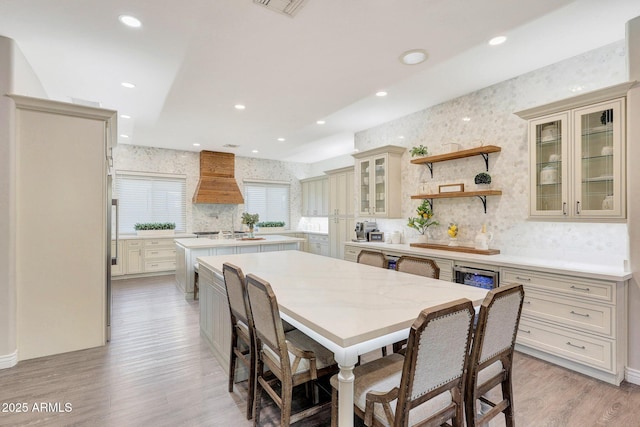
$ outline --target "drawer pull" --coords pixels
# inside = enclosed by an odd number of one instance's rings
[[[523,301],[523,305],[524,304],[530,305],[532,303],[529,301],[525,301],[527,300]]]
[[[589,318],[590,316],[588,313],[586,314],[579,313],[572,310],[570,313],[576,315]]]
[[[151,264],[152,267],[158,267],[158,264]]]
[[[566,344],[573,347],[583,349],[583,350],[587,348],[585,346],[581,346],[570,343],[572,342],[567,342]]]
[[[531,278],[525,278],[518,276],[516,276],[516,279],[523,281],[525,281],[530,282],[531,280]]]
[[[156,251],[152,251],[151,254],[158,254],[158,252]]]
[[[527,330],[519,329],[519,332],[521,332],[529,334],[532,332],[529,330]]]
[[[574,285],[573,285],[569,288],[576,290],[588,292],[590,292],[590,288],[586,288],[578,287]]]

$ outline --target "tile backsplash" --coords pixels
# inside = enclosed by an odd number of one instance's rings
[[[490,188],[503,190],[502,196],[488,196],[486,215],[479,198],[434,199],[434,215],[441,225],[428,229],[431,239],[439,243],[447,243],[446,228],[451,221],[460,226],[459,240],[461,244],[472,246],[473,239],[484,223],[494,235],[491,247],[499,248],[503,254],[521,254],[541,258],[553,258],[561,256],[568,261],[592,261],[617,265],[628,258],[628,236],[626,223],[612,223],[543,222],[528,220],[529,192],[529,177],[527,123],[513,112],[576,95],[575,90],[580,87],[586,92],[626,81],[625,46],[621,41],[550,66],[526,74],[361,132],[355,134],[355,145],[360,152],[389,144],[410,147],[422,144],[428,147],[430,155],[449,152],[451,143],[460,144],[462,149],[486,145],[502,146],[502,152],[489,154],[489,173],[493,179]],[[477,173],[485,171],[483,158],[479,156],[433,164],[433,179],[427,166],[410,164],[411,158],[408,151],[403,155],[402,182],[403,219],[378,220],[379,229],[388,232],[400,229],[408,242],[418,234],[406,226],[407,218],[414,215],[420,201],[410,199],[411,194],[419,194],[419,187],[424,183],[437,193],[438,185],[463,183],[466,191],[475,189],[474,178]]]

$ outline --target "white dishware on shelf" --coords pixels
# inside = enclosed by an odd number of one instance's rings
[[[601,151],[601,155],[603,156],[612,155],[613,153],[613,147],[611,146],[603,146]]]
[[[549,157],[549,162],[556,162],[560,161],[560,156],[557,154],[551,154]]]

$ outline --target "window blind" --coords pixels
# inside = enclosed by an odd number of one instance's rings
[[[122,172],[116,174],[116,186],[115,190],[116,196],[119,200],[119,233],[124,234],[135,233],[134,224],[149,222],[174,222],[176,226],[176,232],[186,232],[186,177],[181,175],[168,175]]]
[[[285,227],[289,229],[290,217],[290,208],[289,199],[290,185],[282,183],[254,182],[248,182],[244,182],[245,211],[251,213],[259,213],[260,222],[274,222],[281,221],[285,223]]]

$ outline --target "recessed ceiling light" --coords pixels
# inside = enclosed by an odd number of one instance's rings
[[[285,138],[280,137],[276,139],[278,140],[276,141],[283,142],[285,141]]]
[[[503,44],[507,39],[505,36],[498,36],[489,40],[488,44],[492,46]]]
[[[202,144],[199,143],[193,143],[193,146],[198,147]]]
[[[419,64],[423,62],[427,59],[428,55],[426,51],[422,49],[413,49],[405,52],[400,55],[400,61],[407,65],[415,65]]]
[[[129,135],[124,134],[120,134],[120,137],[123,138],[129,138]]]
[[[316,122],[318,125],[322,125],[326,123],[324,120],[319,120]]]
[[[472,121],[471,120],[471,118],[469,117],[463,117],[462,120],[466,122]]]
[[[253,151],[252,149],[252,153],[258,153],[259,151],[254,149]]]
[[[132,16],[128,15],[120,15],[118,18],[120,22],[129,27],[136,28],[138,28],[142,26],[141,21],[138,19]]]
[[[383,91],[378,91],[377,93],[376,91],[376,96],[380,97],[384,97],[387,96],[387,92]]]
[[[121,114],[120,117],[124,119],[129,119],[132,117],[130,116],[125,114]]]
[[[397,138],[399,139],[404,139],[404,135],[403,137],[402,135]]]
[[[236,104],[234,107],[235,109],[240,110],[244,110],[246,108],[245,105],[240,104]]]
[[[136,87],[135,84],[128,82],[122,82],[121,85],[126,88],[134,88]]]

